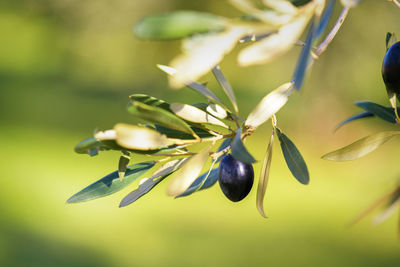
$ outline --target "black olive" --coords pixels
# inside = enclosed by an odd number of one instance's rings
[[[234,202],[240,201],[247,196],[251,189],[253,184],[254,178],[254,173],[253,168],[251,164],[246,164],[233,158],[231,154],[227,154],[222,160],[219,166],[218,173],[218,179],[220,187],[225,196],[230,200]]]
[[[390,47],[387,52],[384,58],[382,66],[382,76],[388,92],[389,96],[395,92],[398,98],[400,95],[400,42],[397,42]]]

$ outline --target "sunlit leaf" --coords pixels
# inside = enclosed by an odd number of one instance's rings
[[[387,32],[386,37],[386,43],[385,41],[386,46],[386,50],[388,50],[391,46],[397,42],[397,39],[395,34],[393,33]]]
[[[165,135],[161,134],[154,130],[144,127],[133,125],[123,124],[121,123],[114,126],[115,134],[116,134],[115,138],[118,144],[125,148],[129,149],[140,150],[151,150],[155,149],[164,148],[175,144],[172,140],[167,138]]]
[[[356,6],[362,1],[360,0],[341,0],[341,2],[343,6],[351,8]]]
[[[159,183],[171,174],[181,167],[188,158],[179,159],[170,161],[165,164],[161,167],[153,174],[151,178],[143,179],[136,190],[133,191],[123,198],[120,203],[119,207],[123,207],[128,205],[134,202],[141,197],[146,194],[150,191]]]
[[[175,197],[178,198],[188,196],[194,193],[194,192],[209,188],[210,187],[214,185],[218,179],[218,168],[214,168],[204,173],[200,176],[190,185],[188,189],[187,189],[181,194]]]
[[[209,114],[196,107],[186,104],[174,103],[170,105],[170,109],[179,117],[184,119],[185,120],[193,122],[203,124],[201,123],[217,125],[225,128],[229,128],[226,124]]]
[[[241,129],[238,129],[234,138],[232,141],[231,146],[231,154],[235,159],[247,164],[252,164],[256,162],[254,158],[248,151],[244,145],[242,141],[241,133]]]
[[[109,147],[98,140],[94,137],[90,137],[82,141],[75,146],[74,151],[79,154],[89,154],[90,156],[94,156],[98,154],[99,151],[106,150],[110,150],[110,147]]]
[[[310,52],[315,39],[315,33],[316,29],[314,21],[316,19],[314,18],[313,17],[312,21],[306,40],[305,45],[304,45],[300,54],[294,74],[293,79],[294,83],[293,88],[297,90],[299,90],[301,87],[304,81],[305,75],[309,64],[310,58]]]
[[[66,203],[74,203],[86,201],[106,196],[114,193],[122,189],[137,179],[155,165],[155,161],[144,162],[135,164],[128,166],[125,175],[124,179],[121,181],[119,178],[118,170],[106,176],[85,188],[68,199]]]
[[[269,178],[270,168],[272,158],[272,154],[274,138],[274,133],[275,131],[273,129],[271,136],[267,150],[265,156],[260,176],[259,181],[257,192],[257,194],[256,205],[259,212],[263,217],[268,218],[265,214],[263,201],[264,201],[265,194]]]
[[[283,133],[277,128],[275,128],[278,137],[280,141],[281,148],[286,162],[289,169],[295,178],[301,183],[305,185],[309,183],[309,174],[308,169],[304,160],[302,156],[299,151],[291,140]]]
[[[153,123],[157,123],[166,127],[187,133],[194,134],[194,132],[188,124],[180,118],[172,113],[165,110],[157,107],[144,104],[140,102],[134,101],[128,108],[129,112],[137,117],[142,119]]]
[[[290,2],[286,0],[262,0],[262,3],[266,6],[275,10],[282,13],[295,14],[297,13],[298,9]]]
[[[302,7],[301,15],[297,16],[281,26],[276,33],[271,35],[256,43],[242,50],[237,58],[240,65],[245,66],[255,64],[264,64],[286,53],[294,45],[301,35],[310,19],[317,5],[312,2],[308,5]]]
[[[350,122],[361,119],[370,117],[374,117],[374,114],[371,113],[367,111],[365,111],[357,114],[345,120],[340,123],[335,127],[335,131],[336,131],[344,125]]]
[[[215,117],[219,119],[223,119],[227,118],[228,115],[226,110],[224,108],[217,104],[212,104],[214,103],[210,104],[206,107],[206,111]]]
[[[358,101],[354,104],[362,108],[366,111],[371,113],[384,120],[391,123],[395,123],[396,121],[396,117],[394,111],[394,109],[389,107],[385,107],[381,105],[368,101]]]
[[[257,127],[269,119],[273,115],[281,109],[286,103],[292,91],[292,83],[285,83],[264,97],[248,116],[244,124],[249,127]]]
[[[221,61],[226,54],[230,52],[243,35],[244,36],[248,29],[244,27],[230,27],[223,32],[208,34],[194,36],[184,41],[183,46],[184,46],[183,53],[177,57],[169,64],[176,69],[176,73],[169,78],[171,87],[176,88],[182,87],[192,81],[195,81],[208,72]]]
[[[182,194],[193,182],[197,178],[201,171],[209,156],[209,153],[212,146],[209,146],[197,154],[189,158],[185,163],[176,173],[176,177],[172,180],[167,189],[167,194],[170,196],[176,196]]]
[[[238,108],[235,95],[233,90],[230,84],[227,80],[225,76],[223,74],[219,66],[218,65],[212,69],[212,71],[218,82],[230,100],[233,106],[236,113],[238,113]]]
[[[316,31],[316,34],[315,39],[319,39],[325,30],[331,17],[335,4],[336,1],[334,0],[330,0],[328,6],[327,6],[323,15],[319,22],[318,27]]]
[[[144,39],[159,40],[170,40],[183,38],[198,33],[203,33],[213,31],[220,31],[224,30],[228,23],[226,19],[212,14],[202,12],[190,11],[178,11],[165,14],[151,15],[144,18],[135,25],[134,30],[136,37]]]
[[[373,151],[388,141],[393,137],[400,134],[400,131],[387,131],[385,132],[380,132],[363,138],[349,145],[329,153],[322,156],[323,159],[335,161],[344,161],[357,159]]]
[[[118,170],[119,178],[122,180],[125,175],[127,168],[128,165],[131,159],[130,154],[129,152],[125,151],[123,151],[121,156],[120,157],[118,166]]]

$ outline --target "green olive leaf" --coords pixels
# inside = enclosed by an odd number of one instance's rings
[[[295,178],[301,183],[305,185],[309,184],[309,174],[307,166],[302,156],[297,148],[291,140],[283,133],[282,133],[280,129],[276,128],[275,129],[278,137],[280,141],[281,148],[286,162],[289,169]]]
[[[232,141],[231,146],[231,154],[235,159],[247,164],[252,164],[256,162],[254,158],[248,151],[244,145],[242,141],[241,133],[241,129],[238,129],[234,138]]]
[[[308,32],[306,40],[299,57],[295,71],[293,77],[294,85],[293,83],[293,88],[297,90],[301,90],[300,89],[303,84],[306,72],[309,65],[310,59],[310,55],[311,49],[315,40],[315,33],[317,29],[315,23],[315,17],[313,17],[312,20],[310,28]]]
[[[127,168],[128,165],[131,159],[130,154],[128,151],[122,151],[122,155],[120,157],[118,167],[118,172],[120,180],[122,181],[122,180],[125,175]]]
[[[316,31],[316,34],[315,39],[318,40],[324,32],[327,26],[332,14],[335,4],[336,1],[334,0],[330,0],[328,5],[325,10],[323,15],[319,22],[318,27]]]
[[[213,73],[218,82],[228,97],[231,102],[235,112],[238,113],[238,108],[235,95],[233,90],[229,82],[228,82],[226,78],[223,74],[219,66],[217,64],[212,70]]]
[[[79,154],[89,154],[90,156],[94,156],[98,154],[99,151],[108,150],[112,149],[111,148],[101,142],[94,137],[90,137],[82,141],[75,146],[74,151]]]
[[[225,128],[229,128],[226,124],[209,114],[196,107],[186,104],[174,103],[170,105],[171,110],[179,117],[184,119],[185,120],[190,121],[196,123],[217,125]]]
[[[384,132],[381,132],[370,135],[359,140],[349,145],[329,153],[328,153],[321,157],[326,160],[339,161],[345,161],[352,160],[360,158],[373,151],[388,141],[393,137],[400,134],[400,131],[388,131]]]
[[[135,25],[134,30],[135,36],[142,39],[159,40],[172,40],[184,38],[194,34],[210,32],[216,32],[224,30],[228,23],[227,19],[209,13],[192,11],[178,11],[165,14],[151,15],[144,18]]]
[[[144,127],[133,125],[123,124],[121,123],[114,126],[115,135],[115,139],[118,145],[128,149],[141,150],[151,150],[163,148],[170,146],[175,144],[173,140],[168,138],[164,135],[154,130]],[[101,140],[101,137],[97,136],[96,137]]]
[[[182,194],[193,182],[197,178],[201,171],[209,156],[210,148],[211,150],[212,145],[211,145],[195,155],[190,157],[181,168],[177,171],[175,179],[172,180],[167,189],[167,194],[170,196],[176,196]]]
[[[157,124],[155,124],[155,128],[159,133],[164,134],[169,138],[186,139],[195,139],[195,137],[194,136],[183,132],[168,128],[165,127]],[[201,138],[203,138],[212,137],[213,135],[207,131],[200,128],[195,127],[191,127],[195,134]]]
[[[389,107],[387,107],[374,103],[370,101],[357,101],[353,104],[360,107],[366,111],[371,113],[375,115],[381,119],[391,123],[396,123],[396,116],[393,108]],[[400,111],[400,109],[397,110]]]
[[[131,101],[140,102],[147,105],[156,107],[161,108],[165,110],[170,112],[169,105],[170,104],[165,101],[145,94],[133,94],[129,96],[129,97]]]
[[[361,119],[365,118],[374,117],[375,115],[367,111],[359,113],[343,121],[336,126],[334,131],[336,131],[344,125],[350,122]]]
[[[144,162],[135,164],[128,166],[123,180],[120,181],[118,171],[111,173],[99,180],[90,185],[79,192],[75,194],[67,200],[67,203],[75,203],[82,202],[106,196],[114,193],[119,191],[127,186],[137,179],[154,166],[156,162],[154,161]]]
[[[227,118],[228,114],[226,110],[224,108],[217,104],[211,103],[213,104],[209,104],[206,108],[206,111],[210,114],[219,119],[223,119]]]
[[[169,128],[184,132],[190,134],[194,135],[194,132],[188,124],[180,118],[176,116],[172,113],[160,108],[144,104],[144,103],[134,101],[128,108],[129,112],[137,117],[150,122],[159,124]]]
[[[185,190],[182,194],[177,195],[175,198],[179,198],[181,197],[188,196],[196,192],[201,190],[206,189],[214,185],[218,179],[218,168],[211,169],[213,168],[211,166],[210,170],[204,173],[197,178],[196,179],[189,187],[189,188]]]
[[[131,192],[121,200],[119,207],[124,207],[134,202],[144,195],[150,191],[159,183],[171,174],[180,168],[183,164],[188,158],[179,159],[170,161],[163,165],[155,172],[153,174],[151,178],[146,178],[142,179],[137,189]]]
[[[256,205],[259,212],[263,217],[267,218],[267,217],[264,210],[264,205],[263,203],[267,186],[269,178],[270,168],[272,158],[272,154],[274,138],[274,133],[275,131],[273,129],[268,146],[263,163],[263,164],[259,180],[257,192]]]
[[[281,109],[286,103],[292,91],[293,84],[289,82],[282,85],[276,89],[265,96],[249,115],[245,121],[245,125],[249,127],[257,127],[265,122],[273,115]]]

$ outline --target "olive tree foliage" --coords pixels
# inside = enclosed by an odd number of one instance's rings
[[[120,207],[129,205],[148,193],[162,181],[168,182],[167,195],[178,198],[212,187],[218,180],[218,165],[222,157],[229,154],[236,160],[246,164],[253,164],[257,161],[246,149],[245,140],[263,124],[270,121],[272,126],[271,138],[265,154],[258,182],[256,205],[261,215],[266,217],[263,204],[271,165],[273,143],[277,137],[287,165],[296,180],[305,186],[310,182],[309,172],[304,159],[292,140],[278,127],[276,114],[288,101],[293,92],[301,89],[306,73],[325,51],[339,30],[350,10],[356,7],[360,0],[259,0],[229,0],[228,2],[244,14],[238,18],[228,18],[208,13],[193,11],[177,11],[165,14],[156,14],[145,17],[134,26],[134,33],[139,39],[164,41],[182,39],[182,52],[167,65],[156,65],[168,75],[170,87],[175,90],[186,88],[192,89],[204,97],[204,102],[192,105],[184,103],[172,103],[144,94],[134,94],[129,96],[128,112],[142,120],[143,124],[131,125],[118,123],[111,129],[97,132],[91,137],[80,142],[75,148],[75,152],[95,156],[101,151],[116,150],[121,152],[117,170],[88,186],[68,199],[68,203],[83,202],[115,193],[141,178],[138,187],[122,199]],[[240,117],[234,91],[218,64],[240,43],[247,43],[237,56],[238,66],[265,64],[283,55],[295,46],[302,46],[292,79],[266,94],[245,119]],[[359,157],[371,151],[400,132],[392,131],[373,135],[346,148],[324,155],[325,160],[345,160]],[[375,116],[395,124],[396,116],[392,109],[370,102],[357,102],[363,111],[340,125],[356,119]],[[201,77],[209,72],[213,73],[230,103],[224,102],[204,84],[197,82]],[[325,31],[335,5],[342,5],[343,9],[332,29]],[[394,205],[399,205],[400,193],[398,189],[388,197],[392,210]],[[151,160],[130,165],[136,155],[147,155]],[[192,145],[204,144],[202,150],[193,152]],[[211,167],[203,169],[207,162],[211,162]],[[392,35],[388,39],[388,44],[393,41]],[[306,37],[301,41],[304,31]],[[392,1],[398,6],[397,0]]]

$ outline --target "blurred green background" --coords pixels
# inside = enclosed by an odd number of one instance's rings
[[[365,1],[352,11],[338,35],[326,52],[315,65],[302,91],[293,95],[288,104],[278,114],[279,127],[296,143],[306,160],[311,174],[311,185],[302,186],[292,178],[276,145],[265,203],[268,219],[262,219],[255,207],[256,186],[245,200],[234,204],[225,198],[217,185],[205,192],[199,192],[190,197],[176,200],[165,196],[165,182],[130,207],[121,209],[117,207],[121,198],[135,188],[135,184],[112,196],[86,203],[69,205],[65,204],[66,199],[87,185],[117,168],[118,152],[103,153],[96,157],[75,154],[72,149],[79,141],[91,135],[95,129],[108,129],[118,122],[136,122],[125,110],[129,93],[146,93],[169,101],[194,103],[203,99],[190,90],[173,91],[169,89],[165,75],[155,68],[155,63],[167,64],[179,51],[179,42],[150,42],[135,40],[131,30],[132,25],[147,14],[184,9],[207,11],[231,17],[241,14],[224,1],[149,0],[145,1],[111,0],[81,1],[75,0],[7,0],[0,3],[0,88],[1,152],[0,223],[0,266],[250,266],[255,265],[290,266],[400,266],[400,248],[396,226],[398,222],[397,215],[376,228],[372,226],[369,218],[351,228],[345,227],[359,212],[393,187],[399,177],[398,150],[400,141],[394,140],[367,157],[353,162],[337,163],[320,160],[321,155],[370,133],[395,127],[373,119],[357,122],[333,134],[332,130],[339,121],[359,111],[351,104],[356,100],[368,99],[385,105],[389,105],[380,72],[381,62],[385,51],[384,40],[387,31],[396,32],[400,37],[400,11],[387,1]],[[290,53],[268,65],[240,68],[235,62],[238,49],[224,60],[221,66],[236,91],[242,117],[246,116],[263,95],[291,78],[300,48],[294,48]],[[268,124],[247,140],[248,148],[257,159],[262,160],[271,130]],[[224,97],[211,75],[203,77],[220,97]],[[333,18],[337,17],[341,7],[337,4]],[[260,173],[260,162],[254,165],[256,174]]]

